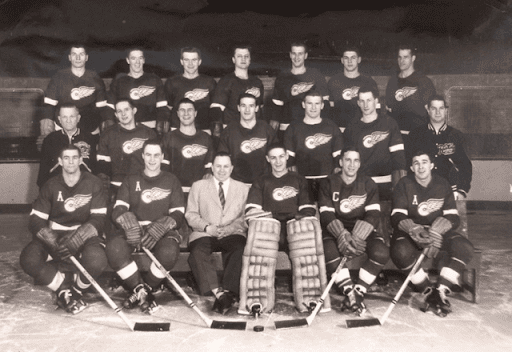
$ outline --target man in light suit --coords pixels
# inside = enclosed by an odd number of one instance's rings
[[[205,295],[211,292],[215,295],[216,299],[212,309],[222,314],[226,314],[238,298],[239,291],[243,252],[246,241],[247,226],[244,220],[244,210],[249,188],[244,183],[234,180],[230,177],[233,167],[230,155],[225,152],[218,152],[214,158],[212,167],[213,177],[205,180],[199,180],[192,185],[189,195],[185,217],[193,231],[189,238],[189,247],[190,251],[189,262],[193,274],[199,286],[201,294]],[[224,271],[221,284],[218,280],[216,270],[211,264],[211,254],[216,251],[222,251]]]

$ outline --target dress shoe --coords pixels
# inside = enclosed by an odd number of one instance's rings
[[[226,290],[220,297],[216,299],[212,308],[213,311],[216,311],[221,314],[224,315],[232,308],[235,301],[235,297],[234,293],[227,291]]]

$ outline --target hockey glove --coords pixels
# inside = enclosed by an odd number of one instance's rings
[[[452,223],[447,219],[443,217],[437,217],[433,222],[431,226],[431,229],[436,232],[442,235],[449,231],[452,227]]]
[[[421,250],[424,248],[429,247],[432,241],[427,230],[421,225],[415,223],[410,219],[404,219],[399,223],[398,228],[402,231],[408,233],[411,238]]]
[[[142,231],[140,226],[134,213],[130,212],[126,212],[118,217],[116,221],[121,227],[124,231],[127,242],[133,247],[137,247],[140,243],[142,235]]]
[[[425,254],[428,258],[435,258],[439,252],[441,248],[443,240],[443,236],[439,233],[430,228],[429,233],[430,239],[432,240],[432,244],[428,248]]]
[[[327,226],[327,230],[336,238],[338,249],[343,256],[351,256],[357,252],[356,248],[354,247],[354,243],[351,235],[349,231],[345,229],[343,223],[338,219],[331,221]]]
[[[67,259],[70,255],[75,255],[82,249],[85,242],[89,239],[98,236],[98,233],[96,229],[93,225],[89,223],[85,223],[77,229],[63,236],[59,239],[59,243],[58,252],[62,260],[63,259]]]
[[[142,246],[150,250],[154,247],[159,240],[164,237],[166,233],[167,233],[176,227],[176,223],[174,219],[168,216],[164,216],[148,225],[145,230],[145,233],[141,241]]]
[[[48,227],[43,227],[45,228],[40,229],[38,233],[36,235],[37,238],[41,241],[49,248],[52,253],[57,253],[58,243],[58,239],[59,235]]]

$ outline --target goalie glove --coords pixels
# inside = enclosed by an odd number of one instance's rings
[[[124,231],[127,242],[133,247],[137,247],[140,243],[142,235],[142,230],[140,226],[134,213],[130,212],[126,212],[118,217],[115,221],[119,224]]]
[[[429,247],[432,241],[427,230],[421,225],[415,223],[410,219],[404,219],[399,223],[398,228],[402,231],[408,233],[411,238],[421,250],[424,248]]]
[[[40,229],[36,235],[36,237],[46,245],[52,252],[53,253],[57,253],[58,243],[58,239],[59,235],[54,231],[48,227],[43,227],[45,228]]]
[[[57,250],[59,255],[61,259],[66,259],[70,256],[75,255],[82,249],[85,242],[89,239],[98,236],[97,230],[91,223],[86,223],[81,226],[72,232],[66,234],[60,238],[58,242],[59,246]]]
[[[331,221],[327,226],[327,230],[336,238],[338,250],[344,256],[350,257],[358,252],[354,246],[355,245],[351,235],[349,231],[345,229],[343,223],[338,219]]]
[[[173,218],[168,216],[164,216],[148,225],[145,230],[145,233],[141,240],[142,246],[150,250],[154,247],[159,240],[165,236],[169,231],[173,230],[176,226],[176,222]]]

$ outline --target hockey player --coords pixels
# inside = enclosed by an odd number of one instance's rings
[[[415,70],[414,66],[414,62],[416,58],[416,52],[414,48],[406,45],[401,45],[398,50],[398,64],[400,71],[397,75],[391,76],[386,88],[386,103],[388,112],[396,121],[402,134],[406,136],[415,128],[428,122],[428,117],[424,107],[429,97],[435,93],[435,88],[431,80],[423,74]],[[405,136],[404,140],[408,139]]]
[[[48,108],[48,113],[40,122],[40,131],[42,137],[44,137],[56,129],[61,128],[55,120],[57,113],[55,109],[58,104],[63,104],[70,103],[76,105],[80,113],[81,117],[78,127],[83,131],[95,135],[99,134],[101,125],[107,116],[105,109],[107,105],[107,99],[105,85],[102,79],[93,71],[85,68],[88,57],[86,50],[83,45],[73,45],[70,49],[68,58],[71,64],[70,68],[64,69],[57,72],[51,79],[46,90],[45,95],[44,102]]]
[[[35,284],[44,285],[56,293],[56,305],[72,314],[80,313],[87,305],[82,298],[83,293],[91,284],[83,274],[75,275],[71,272],[66,271],[66,265],[62,265],[71,256],[75,256],[93,278],[97,278],[107,266],[107,259],[100,239],[106,214],[106,197],[102,189],[101,180],[88,172],[81,172],[80,167],[82,160],[79,147],[73,145],[69,145],[63,148],[58,159],[62,172],[45,183],[33,205],[29,220],[29,229],[33,236],[32,240],[22,251],[20,257],[20,263],[23,270],[34,279]],[[50,255],[54,260],[48,261]]]
[[[199,67],[201,64],[201,53],[198,48],[190,47],[181,48],[181,57],[180,62],[184,69],[183,73],[174,76],[168,79],[164,85],[168,103],[168,107],[171,111],[171,127],[173,130],[179,128],[180,122],[178,115],[178,102],[184,98],[188,98],[196,104],[197,115],[195,122],[196,128],[211,134],[211,131],[214,127],[209,117],[209,110],[212,96],[216,86],[216,82],[212,77],[199,73]]]
[[[446,297],[451,291],[454,286],[459,285],[459,278],[466,265],[471,261],[473,254],[473,247],[470,241],[455,231],[459,224],[459,218],[452,190],[447,180],[432,173],[434,166],[432,157],[422,150],[417,150],[412,156],[412,164],[411,168],[414,174],[406,176],[399,181],[394,191],[393,200],[393,208],[391,220],[394,228],[394,233],[391,242],[390,254],[393,262],[399,269],[406,270],[411,269],[422,250],[426,249],[426,257],[435,258],[441,250],[447,253],[449,260],[440,261],[440,273],[438,282],[434,285],[430,283],[428,275],[420,268],[412,277],[411,282],[418,291],[423,291],[426,297],[424,311],[429,310],[440,316],[445,316],[451,312],[451,306]]]
[[[141,49],[136,48],[128,50],[126,60],[129,66],[129,71],[127,74],[123,73],[115,77],[110,86],[108,97],[108,105],[115,111],[115,102],[120,100],[130,99],[137,110],[136,118],[136,122],[141,123],[154,130],[160,135],[166,132],[165,128],[169,126],[169,111],[164,87],[160,78],[156,74],[144,72],[145,57]]]
[[[429,116],[429,123],[414,129],[409,136],[410,143],[406,150],[408,154],[407,160],[411,160],[412,153],[419,149],[424,150],[434,157],[434,166],[433,173],[442,176],[448,180],[454,193],[455,200],[464,199],[469,191],[472,178],[472,164],[465,151],[465,143],[463,134],[459,130],[447,125],[446,117],[447,109],[446,103],[443,97],[439,95],[434,95],[428,99],[428,103],[425,107]]]
[[[331,114],[332,120],[339,126],[342,133],[350,122],[361,117],[361,111],[357,103],[359,88],[364,86],[371,87],[374,91],[378,92],[378,88],[376,83],[370,76],[364,75],[359,72],[359,66],[361,59],[359,49],[354,47],[349,47],[344,50],[341,60],[343,67],[343,71],[331,77],[328,83],[328,87],[330,102],[332,107]]]
[[[82,171],[88,171],[95,174],[97,140],[95,137],[89,133],[84,131],[77,127],[81,117],[75,104],[66,103],[68,104],[61,104],[58,109],[59,113],[57,118],[62,128],[61,130],[52,132],[44,139],[41,151],[41,157],[37,181],[37,185],[41,188],[46,181],[52,177],[63,172],[58,160],[61,150],[69,144],[75,144],[81,151],[82,162],[81,167]]]
[[[123,304],[124,308],[131,309],[139,306],[142,311],[152,314],[158,307],[152,292],[158,288],[165,277],[155,264],[151,264],[150,269],[143,279],[135,262],[130,256],[133,251],[144,247],[154,252],[156,257],[166,270],[171,270],[179,257],[181,237],[178,232],[184,217],[185,204],[179,180],[173,174],[160,170],[163,159],[163,150],[157,139],[146,140],[140,152],[144,161],[144,170],[134,175],[130,175],[125,178],[118,192],[116,201],[112,215],[113,220],[121,230],[111,237],[106,246],[107,257],[110,265],[117,273],[131,293],[125,300]]]
[[[358,282],[354,286],[348,268],[343,268],[334,280],[340,293],[345,296],[342,306],[342,310],[348,309],[361,315],[365,310],[364,296],[389,259],[389,249],[382,236],[377,230],[380,218],[380,207],[377,186],[370,177],[358,174],[361,164],[360,154],[355,147],[347,147],[342,152],[342,156],[340,160],[341,172],[332,175],[321,183],[319,206],[321,223],[324,230],[324,237],[323,242],[328,276],[332,276],[343,257],[353,258],[365,253],[367,254],[367,258],[360,269]]]
[[[240,95],[238,102],[239,120],[228,125],[221,135],[218,150],[229,153],[231,155],[234,168],[232,178],[245,183],[250,186],[257,177],[267,172],[268,166],[265,158],[268,146],[274,142],[276,138],[276,132],[264,121],[256,118],[256,114],[259,109],[258,103],[258,99],[248,93],[244,93]]]
[[[251,62],[251,47],[247,46],[236,46],[233,52],[233,56],[232,60],[235,66],[234,72],[222,77],[218,82],[212,101],[210,115],[210,119],[214,122],[222,122],[224,128],[232,122],[238,122],[240,116],[238,108],[239,96],[244,93],[252,94],[256,99],[259,112],[257,116],[259,120],[262,115],[264,92],[264,87],[262,81],[256,76],[250,75],[248,70]]]
[[[292,169],[297,172],[308,180],[310,196],[311,201],[318,202],[318,197],[319,181],[332,173],[337,171],[338,162],[343,145],[343,138],[339,129],[331,119],[320,116],[324,107],[323,96],[315,91],[309,91],[305,94],[302,105],[305,110],[305,117],[301,120],[292,122],[286,131],[284,137],[284,143],[290,156],[289,165]]]
[[[275,130],[279,129],[282,135],[292,121],[301,120],[304,116],[304,110],[302,103],[305,95],[309,90],[314,90],[321,94],[324,105],[324,116],[329,116],[329,96],[326,79],[324,75],[314,68],[306,68],[305,64],[308,54],[306,44],[301,42],[292,42],[289,55],[292,65],[292,69],[281,73],[276,77],[272,99],[272,115],[270,124]]]
[[[164,153],[164,169],[169,168],[170,172],[177,176],[180,181],[186,200],[191,186],[196,181],[201,179],[207,175],[211,177],[211,171],[213,151],[213,147],[211,138],[207,133],[196,128],[195,121],[198,113],[195,103],[188,98],[184,98],[176,104],[176,109],[180,124],[179,129],[174,130],[165,134],[162,141]]]
[[[188,200],[185,216],[193,231],[189,239],[189,246],[190,250],[189,263],[202,295],[213,293],[216,298],[212,310],[225,315],[233,306],[239,295],[242,257],[246,240],[246,233],[247,229],[243,215],[248,189],[244,184],[230,177],[233,167],[229,153],[219,152],[213,157],[212,178],[196,181],[192,186]],[[224,270],[221,281],[219,282],[216,269],[211,264],[211,256],[213,251],[222,251]]]

